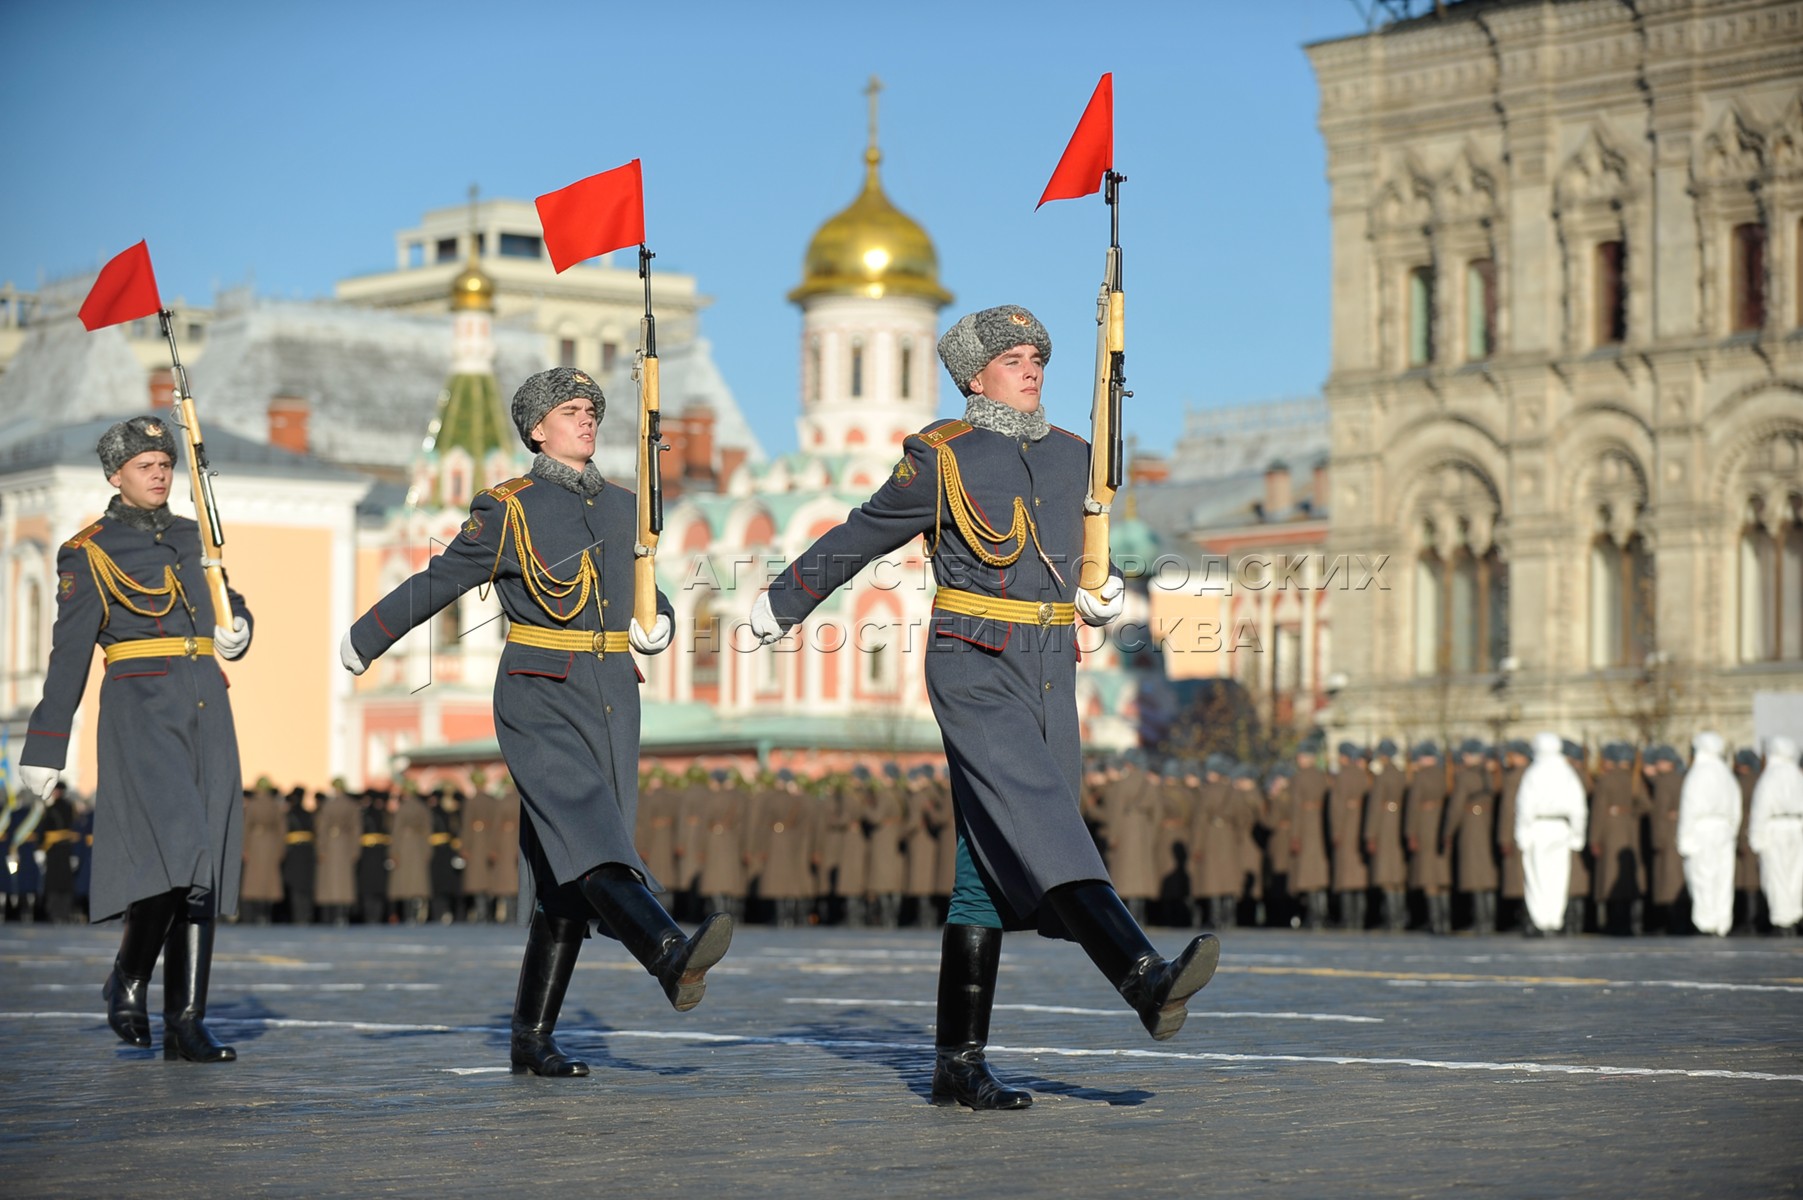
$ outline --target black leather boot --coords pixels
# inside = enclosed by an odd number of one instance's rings
[[[1348,926],[1351,931],[1361,933],[1365,931],[1367,924],[1367,894],[1362,889],[1349,893],[1351,905],[1351,915]]]
[[[120,948],[102,994],[108,1005],[107,1017],[109,1026],[123,1042],[142,1048],[152,1047],[147,1007],[147,990],[176,909],[176,893],[164,893],[131,903],[126,910]]]
[[[1154,1040],[1166,1040],[1175,1035],[1187,1017],[1186,1001],[1210,981],[1219,962],[1220,942],[1212,933],[1198,936],[1173,960],[1162,959],[1133,919],[1111,885],[1098,881],[1061,886],[1046,894],[1046,901],[1091,959],[1137,1013]]]
[[[698,1005],[705,991],[704,973],[726,955],[733,932],[732,917],[716,912],[703,921],[694,936],[687,938],[633,870],[618,864],[606,864],[580,877],[579,890],[608,928],[661,985],[676,1011],[686,1011]]]
[[[235,1062],[235,1049],[219,1042],[204,1025],[215,927],[211,919],[193,921],[186,912],[178,912],[170,928],[164,951],[165,1008],[164,1059],[197,1062]]]
[[[937,1017],[931,1103],[940,1107],[961,1104],[974,1110],[1021,1110],[1033,1104],[1030,1092],[1008,1087],[991,1072],[985,1057],[1003,931],[975,926],[947,924],[942,935],[942,958],[937,997]]]
[[[587,1064],[564,1053],[552,1035],[586,932],[586,922],[548,916],[541,910],[535,910],[529,929],[511,1024],[510,1060],[512,1073],[564,1078],[588,1076]]]

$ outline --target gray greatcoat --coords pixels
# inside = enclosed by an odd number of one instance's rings
[[[98,752],[90,900],[91,920],[117,918],[132,902],[182,887],[190,888],[190,902],[229,916],[237,911],[242,865],[242,782],[238,746],[222,663],[212,656],[122,659],[104,669],[96,731]],[[31,715],[19,764],[63,769],[69,737],[96,645],[161,637],[211,637],[218,623],[203,573],[198,525],[177,516],[159,533],[126,524],[109,514],[63,545],[58,556],[58,606],[42,698]],[[90,564],[89,545],[103,551],[124,575],[148,588],[161,588],[171,568],[187,599],[159,618],[133,611],[103,589]],[[126,591],[135,608],[155,612],[167,601]],[[227,591],[233,614],[251,620],[241,596]]]
[[[1057,929],[1039,919],[1044,892],[1062,884],[1109,878],[1081,813],[1082,763],[1075,689],[1077,640],[1072,626],[1014,624],[991,617],[965,616],[935,608],[927,638],[925,671],[928,694],[941,730],[951,776],[957,825],[1007,927]],[[1055,428],[1036,442],[951,422],[939,422],[905,440],[901,459],[883,488],[800,555],[770,587],[771,610],[787,629],[872,560],[925,534],[938,587],[1033,603],[1074,601],[1082,549],[1082,505],[1090,465],[1085,439]],[[971,511],[1002,531],[1024,512],[1038,529],[1038,547],[1024,534],[1020,556],[1005,568],[984,563],[940,501],[940,453],[954,454]],[[983,547],[992,557],[1006,557],[1018,547],[1013,540]]]
[[[648,872],[635,847],[640,722],[639,675],[631,654],[547,649],[509,642],[503,651],[493,692],[498,744],[523,807],[520,836],[541,891],[571,882],[603,863],[622,864],[644,875],[654,891],[663,887]],[[404,635],[471,589],[491,581],[510,623],[584,632],[628,630],[631,617],[636,508],[634,493],[609,482],[599,495],[587,499],[537,472],[477,494],[461,533],[423,570],[393,590],[352,626],[351,638],[358,655],[372,662]],[[520,563],[527,561],[558,580],[576,580],[585,557],[598,578],[595,589],[570,589],[561,599],[542,591],[551,612],[534,600]],[[531,546],[523,546],[509,519],[510,500],[516,503]],[[657,609],[667,616],[674,611],[660,592]]]

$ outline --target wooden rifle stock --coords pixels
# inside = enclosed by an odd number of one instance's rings
[[[188,449],[187,460],[192,497],[201,540],[203,569],[213,606],[215,624],[230,629],[235,619],[225,581],[222,549],[224,537],[196,408],[188,387],[185,371],[179,359],[171,312],[163,309],[158,315],[172,355],[173,407],[177,423],[182,428]]]
[[[660,454],[662,450],[659,364],[655,341],[655,325],[651,305],[649,262],[653,256],[642,244],[640,248],[640,274],[645,283],[646,312],[641,324],[641,350],[633,373],[640,390],[637,472],[637,525],[635,539],[633,618],[648,636],[652,631],[657,615],[657,592],[655,570],[656,547],[663,527]]]
[[[1097,345],[1094,390],[1092,400],[1091,458],[1088,493],[1084,501],[1083,549],[1078,582],[1083,590],[1096,596],[1108,580],[1110,563],[1109,543],[1111,506],[1123,479],[1122,400],[1132,394],[1124,388],[1124,290],[1118,230],[1118,186],[1125,178],[1110,170],[1106,175],[1105,198],[1111,213],[1111,241],[1097,303]]]

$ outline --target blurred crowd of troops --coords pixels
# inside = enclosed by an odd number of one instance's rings
[[[1140,920],[1170,926],[1233,926],[1491,932],[1529,928],[1523,912],[1523,871],[1513,843],[1515,795],[1531,754],[1525,742],[1464,741],[1449,753],[1430,741],[1402,750],[1389,739],[1374,746],[1306,744],[1289,760],[1262,768],[1219,753],[1198,759],[1156,757],[1137,751],[1086,759],[1085,814],[1119,893]],[[881,928],[942,923],[954,874],[956,842],[949,783],[944,765],[885,763],[812,778],[784,770],[749,777],[727,769],[649,770],[641,779],[636,843],[684,920],[715,910],[784,928],[818,924]],[[465,787],[280,792],[265,779],[246,792],[240,921],[338,924],[512,921],[522,894],[519,797],[504,776],[491,783],[478,771]],[[1565,932],[1678,933],[1690,929],[1676,831],[1685,760],[1673,747],[1611,743],[1592,753],[1568,741],[1565,749],[1590,795],[1589,845],[1574,855]],[[61,786],[48,804],[10,809],[6,826],[6,920],[83,920],[92,814]],[[1736,878],[1736,931],[1767,930],[1759,870],[1742,820]],[[1746,812],[1763,763],[1745,749],[1732,759]]]

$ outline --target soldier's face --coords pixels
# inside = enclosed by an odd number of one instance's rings
[[[128,460],[107,482],[118,489],[124,502],[132,507],[142,509],[156,509],[167,502],[173,471],[173,461],[167,453],[153,450],[141,453]]]
[[[991,361],[970,384],[971,391],[1023,413],[1035,412],[1039,407],[1044,368],[1043,360],[1037,348],[1024,344],[1008,350]]]
[[[597,419],[593,402],[585,398],[574,398],[553,409],[532,431],[531,438],[541,443],[543,452],[553,459],[579,470],[592,458],[595,450]]]

